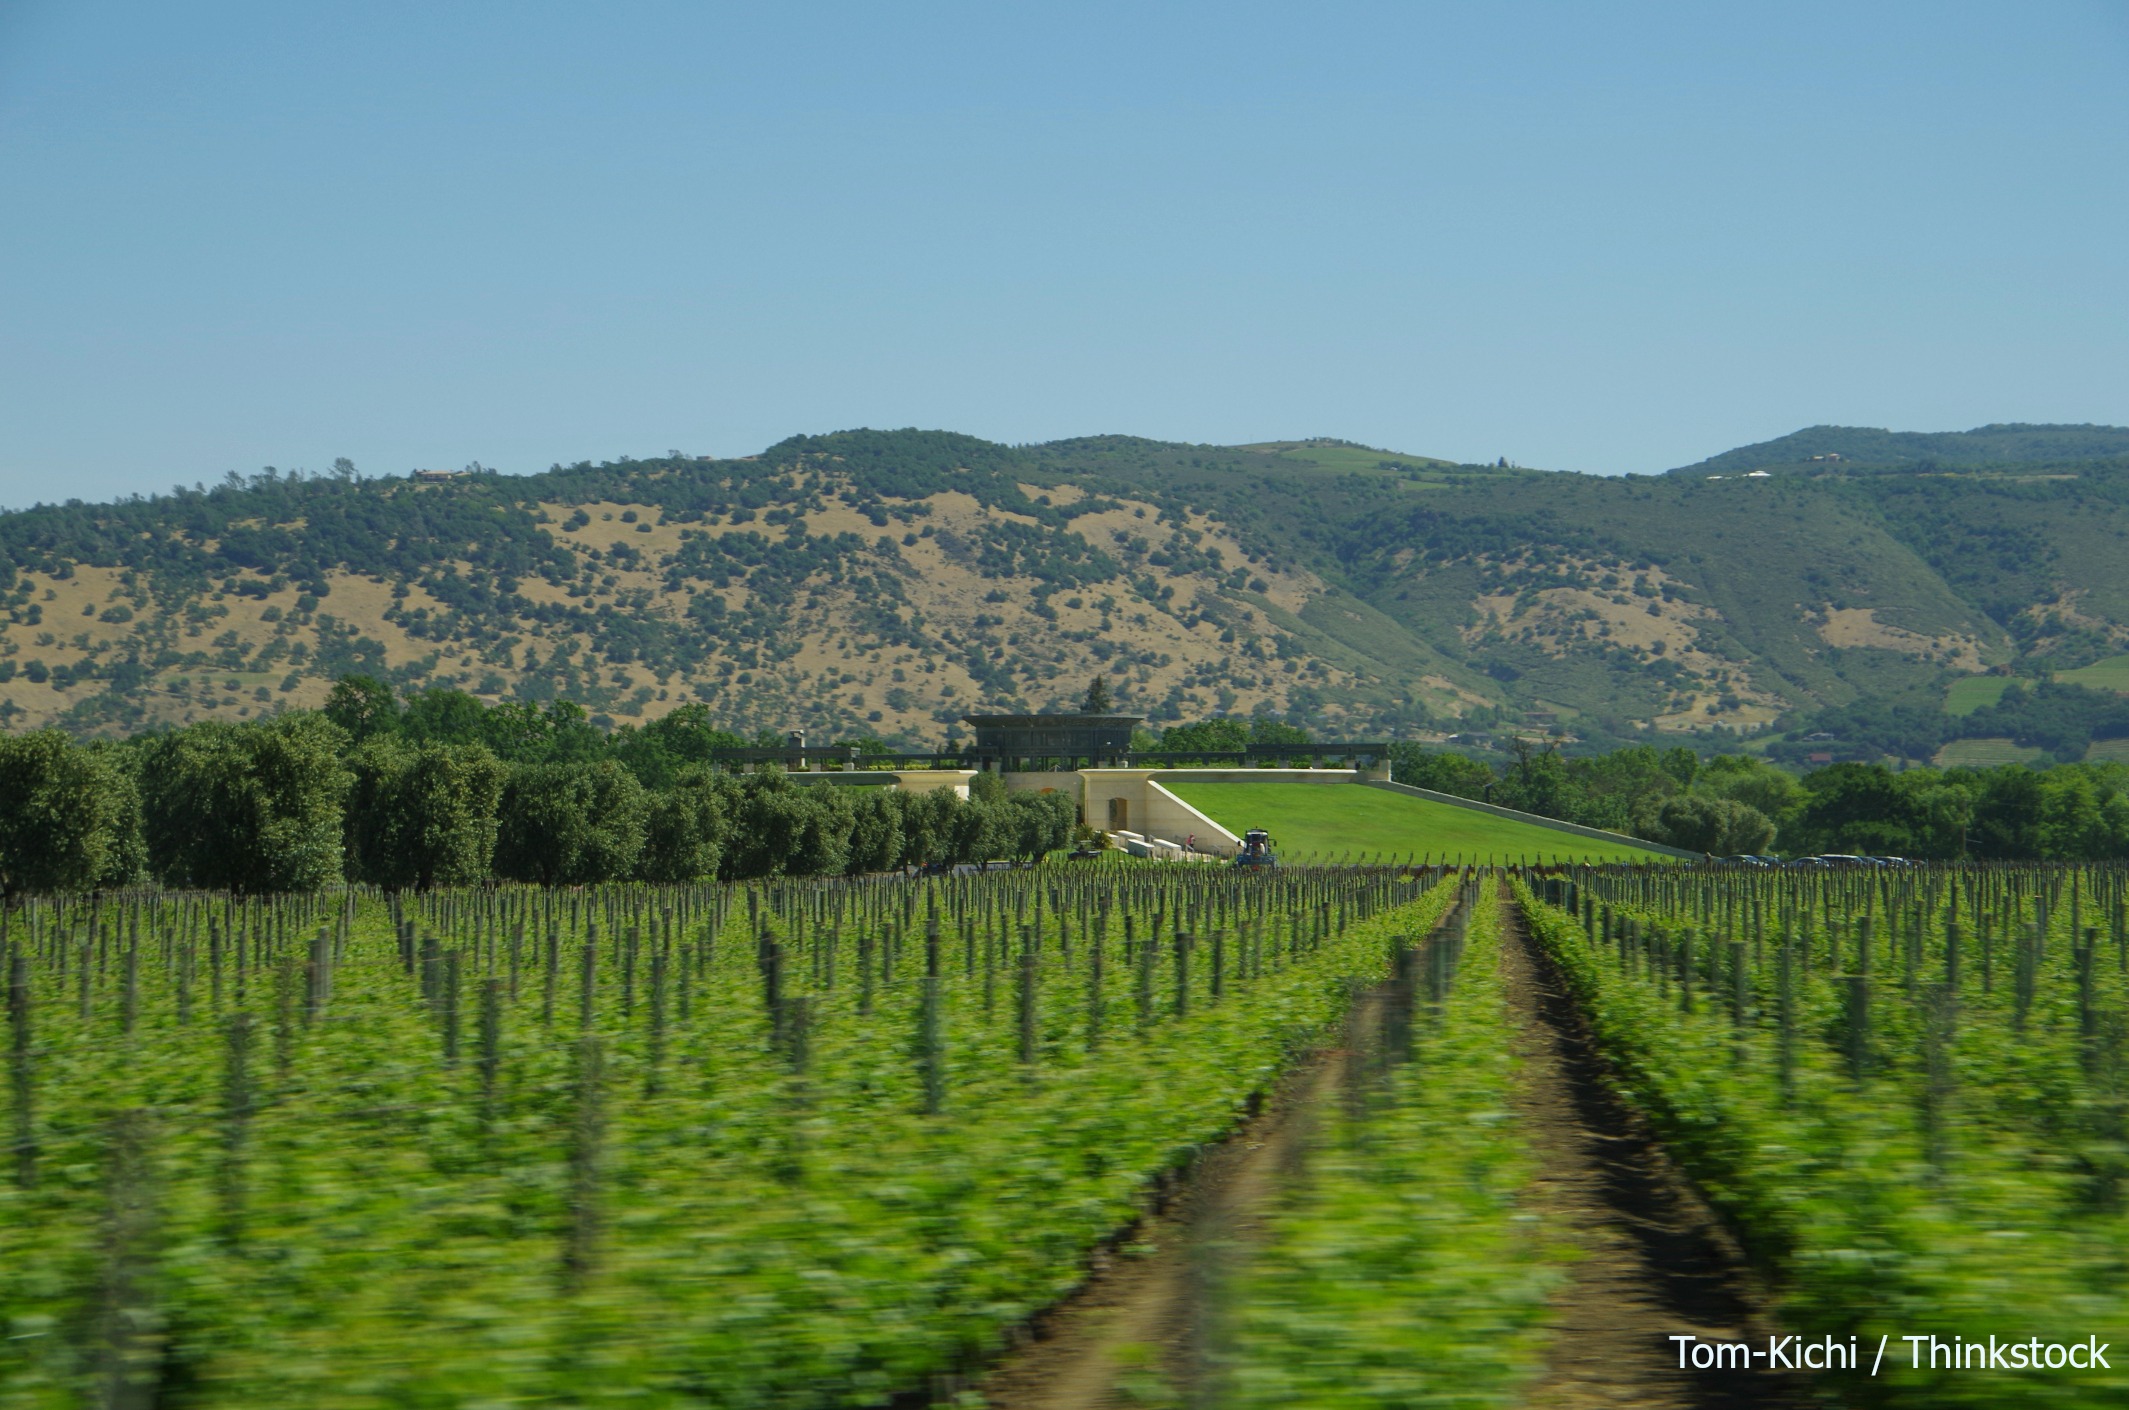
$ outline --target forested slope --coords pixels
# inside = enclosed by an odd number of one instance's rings
[[[1940,709],[1949,682],[1996,667],[2045,676],[2129,650],[2129,468],[2118,457],[2129,434],[2105,427],[1995,427],[1940,437],[1822,427],[1665,476],[1608,478],[1449,463],[1322,439],[1223,449],[1108,435],[1016,448],[943,432],[850,432],[794,438],[749,458],[632,460],[441,480],[267,473],[109,505],[71,503],[0,514],[0,711],[14,728],[54,722],[81,733],[317,703],[338,674],[366,670],[406,687],[451,683],[495,699],[574,698],[617,720],[648,718],[696,700],[726,724],[941,742],[964,711],[1062,704],[1100,671],[1117,682],[1121,704],[1162,722],[1217,713],[1289,715],[1325,733],[1414,733],[1513,725],[1614,742],[1646,731],[1791,725],[1832,707]]]

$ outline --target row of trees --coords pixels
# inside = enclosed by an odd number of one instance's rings
[[[1077,818],[1073,801],[1061,794],[1011,795],[994,775],[979,776],[966,801],[950,790],[913,794],[886,787],[802,786],[780,771],[738,777],[684,764],[665,787],[652,787],[611,756],[508,762],[483,743],[419,739],[381,730],[358,742],[323,713],[293,712],[253,724],[204,723],[127,742],[78,745],[54,730],[0,739],[0,886],[10,893],[93,889],[145,882],[256,893],[311,889],[347,879],[396,889],[475,883],[494,878],[560,885],[631,879],[658,881],[852,873],[1012,856],[1034,859],[1068,842]]]
[[[1245,720],[1227,717],[1171,726],[1162,731],[1157,740],[1134,741],[1134,746],[1176,752],[1239,752],[1253,745],[1283,745],[1304,746],[1313,742],[1308,731],[1300,727],[1261,717]]]
[[[716,727],[701,706],[685,706],[644,727],[600,730],[573,704],[491,706],[463,692],[436,689],[403,700],[374,679],[345,677],[324,707],[241,726],[212,721],[126,740],[77,744],[55,731],[0,738],[0,887],[9,892],[79,890],[146,882],[261,892],[308,889],[344,878],[394,888],[474,883],[491,877],[549,884],[827,874],[1043,854],[1069,841],[1076,810],[1062,795],[1007,795],[996,776],[979,775],[969,799],[880,788],[801,785],[778,771],[737,777],[710,769],[711,750],[761,742]],[[1501,770],[1464,755],[1396,744],[1391,757],[1398,780],[1710,854],[1840,851],[1945,858],[2096,860],[2129,857],[2129,767],[2117,764],[1939,770],[1841,764],[1799,776],[1757,758],[1642,745],[1584,758],[1526,746]],[[1228,751],[1254,742],[1307,743],[1303,731],[1271,721],[1218,720],[1167,729],[1160,747]],[[1095,683],[1086,705],[1105,709],[1106,682]]]
[[[1703,760],[1690,749],[1638,746],[1586,758],[1526,746],[1500,771],[1467,756],[1401,744],[1393,748],[1394,777],[1403,782],[1717,856],[1780,850],[1791,855],[1834,852],[1936,859],[2095,861],[2129,857],[2129,765],[2084,762],[2037,769],[2024,767],[1891,770],[1881,765],[1843,762],[1799,776],[1751,755],[1719,755]]]
[[[1801,763],[1812,753],[1826,748],[1825,737],[1830,735],[1843,753],[1906,759],[1929,759],[1945,744],[1960,739],[2008,739],[2022,747],[2042,749],[2059,762],[2080,762],[2095,742],[2129,738],[2129,699],[2111,691],[2046,679],[2009,682],[1997,700],[1958,716],[1929,704],[1891,703],[1871,698],[1814,713],[1785,738],[1771,743],[1768,753],[1782,762]]]

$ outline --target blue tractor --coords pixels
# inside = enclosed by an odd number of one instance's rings
[[[1234,868],[1251,870],[1275,868],[1276,860],[1268,830],[1254,829],[1246,833],[1234,860]]]

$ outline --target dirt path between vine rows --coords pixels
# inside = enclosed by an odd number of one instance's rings
[[[1541,1218],[1580,1250],[1551,1306],[1552,1335],[1546,1365],[1523,1402],[1529,1410],[1799,1410],[1818,1404],[1803,1381],[1759,1372],[1695,1372],[1678,1370],[1673,1334],[1764,1342],[1773,1325],[1736,1244],[1639,1120],[1612,1095],[1581,1016],[1527,936],[1516,908],[1504,899],[1501,963],[1513,1021],[1507,1036],[1523,1067],[1518,1105],[1538,1166],[1536,1200]],[[1208,1286],[1243,1259],[1284,1179],[1299,1166],[1315,1123],[1336,1103],[1343,1053],[1332,1050],[1299,1068],[1261,1114],[1208,1153],[1172,1200],[1113,1250],[1097,1255],[1090,1280],[1078,1293],[1034,1320],[1022,1342],[972,1387],[991,1410],[1119,1410],[1148,1403],[1197,1404]]]
[[[1527,932],[1518,908],[1504,897],[1502,963],[1523,1077],[1518,1104],[1538,1165],[1537,1210],[1582,1254],[1553,1300],[1547,1365],[1525,1401],[1530,1410],[1783,1410],[1815,1404],[1802,1381],[1764,1372],[1679,1370],[1674,1334],[1765,1344],[1772,1325],[1736,1244],[1640,1121],[1605,1085],[1603,1064],[1579,1012]]]
[[[1159,1214],[1146,1220],[1115,1250],[1098,1254],[1091,1279],[1078,1293],[1036,1319],[1027,1339],[974,1387],[984,1405],[995,1410],[1118,1410],[1154,1399],[1193,1403],[1182,1391],[1199,1379],[1208,1329],[1204,1320],[1208,1284],[1221,1277],[1261,1233],[1262,1220],[1283,1181],[1303,1156],[1319,1113],[1335,1102],[1342,1052],[1319,1053],[1293,1072],[1261,1113],[1205,1154],[1181,1190]]]

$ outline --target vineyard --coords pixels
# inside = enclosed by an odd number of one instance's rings
[[[5,913],[9,1159],[0,1199],[0,1406],[1055,1405],[1042,1393],[1104,1280],[1172,1254],[1178,1271],[1141,1344],[1112,1334],[1111,1404],[1279,1406],[1577,1403],[1561,1386],[1594,1383],[1634,1404],[2121,1405],[2106,1372],[1915,1367],[1903,1337],[2111,1340],[2129,1264],[2129,939],[2121,868],[1987,867],[1808,873],[1666,867],[1447,872],[1398,866],[1236,871],[1115,861],[971,875],[249,897],[159,892],[24,903]],[[1664,1331],[1892,1341],[1882,1370],[1766,1381],[1757,1399],[1672,1368]],[[1671,1213],[1574,1154],[1579,1141],[1688,1177]],[[1571,1089],[1574,1062],[1600,1073],[1617,1128]],[[1222,1146],[1278,1155],[1219,1185]],[[1723,1288],[1670,1264],[1690,1245]]]
[[[2002,867],[1884,872],[1584,875],[1520,885],[1537,941],[1580,1006],[1621,1087],[1779,1285],[1785,1332],[1857,1338],[1866,1353],[1890,1339],[1883,1368],[1834,1378],[1844,1400],[1913,1406],[2122,1405],[2119,1379],[2060,1367],[2023,1373],[1956,1358],[1955,1343],[2109,1341],[2123,1330],[2129,1182],[2129,947],[2122,868]],[[1905,1336],[1935,1336],[1941,1355],[1917,1368]]]
[[[1284,871],[1275,878],[1111,865],[1087,873],[1019,872],[921,882],[449,892],[240,899],[186,894],[26,907],[8,916],[12,1177],[0,1202],[0,1404],[437,1405],[560,1403],[863,1405],[953,1378],[1082,1277],[1086,1252],[1160,1196],[1201,1144],[1224,1134],[1340,1013],[1350,985],[1381,969],[1390,932],[1424,925],[1448,891],[1399,870]]]

